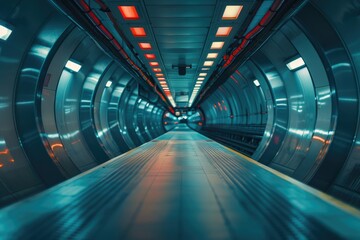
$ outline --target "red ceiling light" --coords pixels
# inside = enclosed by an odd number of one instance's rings
[[[156,58],[155,54],[145,54],[145,57],[148,59],[155,59]]]
[[[153,71],[156,72],[161,72],[161,68],[153,68]]]
[[[130,27],[130,30],[134,37],[146,37],[146,33],[144,28],[142,27]]]
[[[139,16],[135,6],[118,6],[118,8],[121,14],[125,20],[138,20],[139,18]]]
[[[232,27],[219,27],[216,34],[216,37],[227,37],[230,33],[232,29]]]
[[[157,62],[149,62],[150,66],[159,66],[159,63]]]
[[[140,48],[144,50],[150,50],[152,48],[150,43],[139,43]]]
[[[158,74],[154,74],[158,77],[163,77],[165,75],[161,73],[156,73]]]

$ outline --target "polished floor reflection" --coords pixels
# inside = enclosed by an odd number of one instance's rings
[[[347,206],[335,202],[329,197],[277,173],[265,168],[211,140],[185,127],[180,127],[168,133],[86,173],[80,175],[31,198],[15,204],[0,211],[0,231],[1,239],[242,239],[276,239],[280,238],[319,239],[357,238],[360,234],[360,213]]]

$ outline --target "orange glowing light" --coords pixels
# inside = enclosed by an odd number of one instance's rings
[[[159,63],[157,62],[149,62],[150,66],[159,66]]]
[[[327,141],[325,139],[318,136],[313,136],[313,139],[316,140],[317,140],[324,143]]]
[[[216,34],[216,37],[225,37],[229,35],[232,29],[232,27],[219,27]]]
[[[130,29],[134,37],[146,37],[146,33],[144,28],[142,27],[130,27]]]
[[[152,48],[150,43],[139,43],[139,47],[144,50],[150,50]]]
[[[154,74],[158,77],[163,77],[165,75],[161,73],[156,73],[158,74]]]
[[[7,155],[9,153],[9,149],[6,148],[4,151],[0,151],[0,155]]]
[[[153,68],[153,71],[156,72],[161,72],[161,68]]]
[[[155,54],[145,54],[145,57],[148,59],[155,59],[156,58]]]
[[[125,20],[138,20],[139,18],[139,16],[135,6],[118,6],[118,8],[121,14]]]
[[[62,148],[64,146],[60,143],[56,143],[58,144],[53,144],[51,145],[51,149],[54,150],[54,148],[58,147]]]
[[[225,9],[222,18],[222,20],[236,20],[238,17],[243,7],[242,5],[227,5]]]

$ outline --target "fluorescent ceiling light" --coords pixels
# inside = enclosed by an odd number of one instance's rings
[[[71,60],[68,60],[65,66],[68,69],[72,71],[77,72],[81,69],[82,66],[79,64]]]
[[[225,42],[213,42],[211,46],[211,49],[221,49],[223,47],[224,43]]]
[[[156,72],[161,72],[161,68],[153,68],[153,71]]]
[[[258,86],[256,87],[260,86],[260,84],[258,80],[256,78],[253,82],[255,86]]]
[[[201,81],[205,79],[204,77],[198,77],[197,80]]]
[[[202,85],[200,84],[195,84],[195,87],[200,87]]]
[[[107,81],[106,86],[106,87],[110,87],[112,85],[112,81]]]
[[[149,62],[150,66],[159,66],[159,63],[157,62]]]
[[[210,70],[210,68],[203,68],[200,70],[205,71]]]
[[[165,74],[159,73],[154,74],[158,77],[163,77],[164,75]]]
[[[214,62],[215,61],[205,61],[204,64],[204,66],[212,66]]]
[[[212,59],[213,59],[217,58],[218,54],[219,53],[208,53],[207,58]]]
[[[219,27],[216,34],[216,37],[227,37],[230,33],[232,29],[232,27]]]
[[[224,11],[222,18],[222,20],[236,20],[238,17],[243,7],[242,5],[227,5]]]
[[[204,82],[200,81],[196,81],[196,84],[202,84]]]
[[[287,66],[289,70],[295,70],[301,67],[305,66],[305,63],[301,57],[298,58],[286,64],[286,66]]]
[[[121,14],[125,20],[138,20],[139,18],[139,16],[135,6],[118,6],[118,8]]]
[[[152,48],[150,43],[139,43],[140,48],[144,50],[150,50]]]
[[[4,27],[6,26],[0,24],[0,39],[5,40],[7,40],[11,34],[12,32],[12,30],[7,27]]]
[[[132,33],[134,37],[146,37],[146,33],[144,28],[142,27],[130,27],[131,33]]]
[[[200,73],[199,76],[206,76],[208,74],[206,73]]]
[[[165,78],[161,77],[159,77],[158,80],[165,80]]]
[[[155,54],[145,54],[145,57],[148,59],[155,59],[156,58]]]

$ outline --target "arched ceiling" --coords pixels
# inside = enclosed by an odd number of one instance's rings
[[[134,46],[145,64],[148,64],[149,72],[159,81],[165,80],[170,91],[176,103],[176,107],[184,107],[188,106],[191,95],[197,81],[199,87],[203,86],[207,78],[215,67],[225,52],[229,44],[233,43],[233,38],[238,31],[247,17],[250,10],[256,1],[228,1],[206,0],[185,0],[181,1],[175,0],[147,0],[145,1],[107,1],[113,12],[116,12],[116,16],[124,31],[129,40],[134,43]],[[138,20],[126,20],[116,8],[124,6],[135,6],[139,16]],[[223,21],[222,17],[225,9],[230,3],[233,6],[239,6],[240,13],[237,18]],[[143,27],[146,33],[145,37],[135,37],[130,30],[131,27]],[[161,74],[159,78],[149,65],[151,61],[160,64],[154,68],[160,68]],[[141,49],[137,43],[141,42],[150,43],[152,49],[148,50]],[[186,75],[179,75],[178,70],[178,66],[187,66]],[[214,42],[225,43],[220,49],[211,49]],[[146,59],[144,55],[147,53],[155,54],[156,59],[152,60]],[[225,33],[224,36],[215,36],[220,26]],[[204,66],[205,61],[213,61],[212,66]],[[213,53],[212,56],[207,57],[209,53]]]

